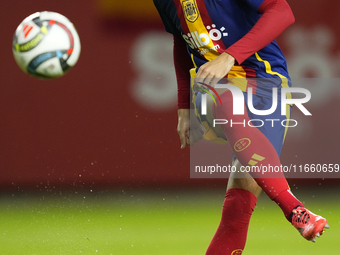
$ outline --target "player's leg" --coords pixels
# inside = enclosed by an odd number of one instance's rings
[[[280,161],[275,149],[265,136],[261,132],[258,128],[250,127],[247,125],[243,125],[237,124],[233,126],[229,124],[223,125],[213,125],[213,119],[224,119],[229,121],[233,120],[234,123],[246,123],[249,121],[249,117],[247,113],[244,115],[233,115],[233,98],[231,92],[227,89],[216,89],[217,93],[219,94],[222,101],[222,105],[220,104],[215,105],[213,100],[209,97],[207,97],[207,113],[205,117],[210,127],[218,137],[228,140],[230,146],[236,157],[240,163],[238,165],[248,166],[250,161],[255,154],[261,157],[263,164],[280,165]],[[276,181],[260,176],[253,175],[252,177],[259,177],[255,181],[266,193],[272,199],[276,197],[274,190],[281,192],[283,190],[288,190],[289,187],[282,173],[280,173],[275,177],[282,177],[277,180],[278,185],[273,185]],[[254,180],[248,180],[248,178],[232,178],[228,183],[229,187],[231,187],[243,184],[243,188],[251,183],[254,183]],[[247,147],[242,150],[235,150],[235,144],[240,140],[245,138],[247,138],[250,142]],[[292,209],[298,205],[297,203]],[[287,213],[290,214],[291,210]],[[277,186],[274,189],[273,186]]]
[[[241,254],[244,248],[246,241],[250,218],[254,209],[257,199],[261,191],[261,189],[249,173],[243,173],[239,171],[241,166],[238,160],[236,159],[233,164],[237,171],[231,174],[228,180],[227,190],[222,209],[222,215],[220,223],[214,236],[206,252],[207,255],[226,254]],[[206,121],[209,125],[215,135],[211,135],[214,137],[216,136],[220,139],[218,143],[222,140],[227,140],[220,126],[214,127],[211,125],[213,121],[212,110],[213,101],[209,96],[207,99],[207,115],[200,119],[202,122]],[[217,89],[219,94],[223,93],[227,89]],[[195,104],[200,108],[200,97]]]
[[[252,174],[258,184],[272,200],[278,204],[284,213],[286,217],[299,231],[307,240],[314,240],[323,230],[323,228],[328,226],[326,220],[313,214],[303,207],[302,203],[294,197],[294,196],[290,191],[287,183],[282,173],[279,173],[277,178],[269,178],[265,175]],[[241,128],[227,129],[226,126],[217,127],[213,131],[221,138],[225,139],[227,137],[233,151],[243,165],[247,166],[254,159],[253,157],[257,155],[256,160],[261,159],[263,165],[280,166],[280,161],[278,155],[270,142],[257,128],[251,127]],[[212,119],[217,118],[226,119],[230,120],[232,117],[235,122],[242,122],[242,118],[240,121],[232,115],[232,105],[233,99],[230,93],[226,95],[228,91],[218,91],[218,95],[222,95],[223,108],[215,109],[217,108],[208,97],[208,114],[204,117],[206,122],[207,120],[211,129],[212,126]],[[250,137],[252,142],[252,146],[248,146],[247,150],[235,151],[235,146],[236,142],[245,137]],[[200,106],[196,105],[197,111],[200,111]],[[248,122],[249,118],[247,115],[243,118],[247,120]],[[219,116],[215,115],[217,109]],[[308,234],[304,229],[309,229]],[[213,107],[214,113],[210,111]],[[200,101],[201,100],[196,100],[196,104]],[[283,141],[283,136],[281,142]],[[253,153],[254,151],[258,153]]]
[[[279,132],[270,130],[266,133],[272,134],[271,137],[274,141],[269,141],[265,135],[257,128],[247,125],[237,125],[221,125],[224,134],[227,139],[234,154],[243,166],[253,166],[260,162],[264,166],[280,167],[279,153],[273,145],[276,139],[280,139],[281,147],[284,138],[285,130]],[[261,173],[252,172],[251,174],[257,183],[268,196],[279,205],[287,219],[292,223],[307,240],[311,240],[320,233],[322,233],[323,227],[327,226],[326,220],[321,217],[317,217],[306,209],[300,201],[290,192],[288,184],[282,172],[275,173],[276,176]],[[230,91],[226,91],[219,95],[223,104],[212,105],[213,117],[217,119],[222,119],[233,120],[234,123],[249,123],[249,117],[247,113],[243,115],[233,115],[233,97]],[[312,229],[310,233],[305,233],[303,229],[308,226]],[[295,224],[301,219],[308,219],[301,223]],[[260,101],[264,99],[256,98]],[[261,116],[256,117],[260,118]]]
[[[222,215],[220,223],[214,236],[207,250],[206,255],[229,254],[241,254],[245,246],[250,219],[259,195],[260,195],[261,189],[253,178],[247,173],[232,173],[228,181],[227,190],[222,209]],[[238,171],[241,165],[237,159],[233,164]]]
[[[242,189],[250,192],[257,198],[258,198],[262,190],[260,186],[257,183],[251,176],[249,173],[243,173],[239,171],[241,166],[240,162],[236,159],[233,164],[239,172],[231,173],[230,178],[229,176],[227,187],[227,191],[231,189]]]

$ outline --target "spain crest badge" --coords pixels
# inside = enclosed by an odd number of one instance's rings
[[[194,0],[186,0],[182,1],[183,12],[185,16],[186,19],[190,22],[195,22],[199,16],[199,13],[196,5],[196,1]]]

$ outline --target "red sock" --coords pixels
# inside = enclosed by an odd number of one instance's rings
[[[226,255],[235,254],[240,255],[244,248],[246,241],[248,229],[250,218],[254,209],[257,199],[251,192],[241,189],[231,189],[227,191],[222,211],[222,216],[221,221],[217,230],[207,250],[206,255]]]
[[[286,190],[282,192],[275,198],[272,200],[276,202],[283,212],[287,220],[291,222],[291,216],[292,210],[298,206],[303,206],[303,204],[292,194],[290,190]]]
[[[245,125],[241,124],[236,124],[232,126],[229,124],[220,125],[227,138],[233,152],[236,157],[243,166],[252,166],[258,164],[259,161],[262,166],[280,167],[281,163],[278,155],[274,147],[261,131],[257,128],[248,126],[249,118],[247,112],[243,115],[233,115],[233,98],[230,91],[226,91],[220,95],[222,102],[222,104],[213,105],[213,114],[216,119],[225,119],[234,123],[246,123]],[[290,214],[292,209],[299,205],[303,204],[290,193],[288,184],[282,172],[270,173],[270,177],[276,176],[273,178],[268,178],[268,174],[249,172],[258,184],[269,197],[277,203],[283,211],[285,215]]]

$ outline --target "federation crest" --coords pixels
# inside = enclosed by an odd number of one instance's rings
[[[199,13],[196,5],[196,1],[194,0],[184,0],[183,2],[182,0],[182,5],[184,14],[186,19],[190,22],[195,22],[199,16]]]
[[[231,255],[241,255],[243,250],[241,249],[236,249],[238,250],[234,250]]]

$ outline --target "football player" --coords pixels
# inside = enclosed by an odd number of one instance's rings
[[[231,120],[235,123],[247,123],[251,120],[277,119],[281,121],[289,118],[291,107],[287,105],[286,116],[281,115],[280,103],[274,112],[266,116],[254,114],[250,111],[248,100],[243,100],[247,110],[244,115],[233,115],[233,93],[227,89],[215,89],[221,102],[216,104],[208,101],[207,116],[201,116],[201,97],[219,82],[231,84],[242,90],[246,99],[250,87],[252,92],[252,104],[255,109],[270,109],[272,105],[272,92],[274,87],[280,95],[282,88],[291,86],[285,58],[274,39],[296,20],[286,0],[153,0],[167,32],[173,34],[174,44],[174,60],[178,89],[178,131],[182,149],[200,139],[200,129],[190,129],[190,108],[191,100],[194,105],[197,118],[205,128],[205,138],[217,142],[228,142],[233,152],[234,164],[239,170],[241,166],[254,166],[258,164],[276,167],[281,165],[279,157],[288,127],[271,123],[263,125],[221,125],[214,127],[211,119],[220,119]],[[311,212],[293,195],[282,172],[278,172],[273,179],[271,175],[252,173],[232,173],[228,181],[227,190],[223,206],[221,222],[207,250],[206,255],[227,254],[240,255],[245,246],[249,222],[259,195],[262,190],[281,208],[286,218],[299,232],[306,239],[314,242],[328,226],[326,219]],[[193,98],[190,100],[190,88],[193,92]],[[287,93],[287,98],[291,96]]]

